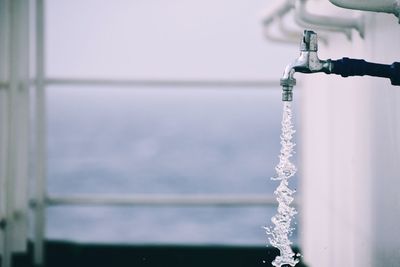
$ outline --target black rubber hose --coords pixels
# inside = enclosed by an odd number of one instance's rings
[[[400,86],[400,62],[395,62],[390,65],[371,63],[361,59],[351,59],[346,57],[338,60],[332,60],[332,68],[331,73],[337,74],[343,77],[354,76],[360,76],[367,75],[371,76],[388,78],[391,80],[391,84],[394,85]]]

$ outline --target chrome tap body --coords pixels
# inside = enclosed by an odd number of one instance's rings
[[[286,66],[284,73],[280,81],[280,85],[282,86],[282,101],[292,101],[293,97],[293,88],[296,83],[294,76],[294,72],[309,73],[323,72],[327,74],[337,74],[343,77],[356,76],[362,76],[366,75],[378,77],[389,78],[392,85],[400,86],[400,62],[395,62],[389,65],[367,62],[361,59],[352,59],[344,57],[344,58],[337,60],[333,60],[329,59],[325,60],[320,60],[317,53],[318,49],[318,44],[317,35],[314,31],[305,30],[300,45],[300,56],[292,62]]]
[[[320,60],[317,53],[318,49],[318,43],[317,34],[312,31],[305,30],[300,45],[300,56],[292,62],[287,65],[285,69],[284,73],[280,81],[283,90],[282,97],[282,101],[292,101],[293,95],[292,91],[293,87],[296,83],[294,76],[293,78],[295,72],[308,73],[314,73],[318,72],[331,73],[332,67],[331,60]]]

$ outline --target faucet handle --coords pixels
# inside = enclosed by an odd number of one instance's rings
[[[300,44],[300,51],[307,51],[312,52],[310,51],[316,52],[318,49],[318,40],[317,35],[314,31],[308,30],[304,30],[303,37]]]

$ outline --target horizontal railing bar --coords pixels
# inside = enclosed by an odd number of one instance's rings
[[[65,78],[48,78],[44,80],[45,85],[74,85],[97,86],[110,86],[133,87],[158,87],[191,88],[195,87],[210,88],[244,88],[242,87],[259,89],[274,88],[280,88],[279,79],[273,80],[224,80],[192,79],[194,80],[186,79],[133,79],[129,80],[117,79],[87,79]]]
[[[188,195],[171,195],[149,194],[140,194],[138,195],[50,195],[46,197],[46,205],[50,206],[61,205],[105,205],[124,206],[147,205],[155,205],[159,206],[172,205],[200,205],[211,206],[215,205],[236,206],[253,205],[260,206],[264,205],[271,206],[277,206],[277,201],[273,196],[257,195]],[[30,204],[34,205],[34,201]]]

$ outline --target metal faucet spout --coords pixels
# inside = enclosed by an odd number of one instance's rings
[[[287,65],[280,81],[283,90],[282,97],[282,101],[292,101],[292,91],[293,87],[296,83],[294,76],[293,78],[295,72],[308,73],[313,73],[320,72],[331,73],[332,65],[330,60],[320,60],[317,53],[318,49],[318,42],[317,35],[314,31],[305,30],[300,45],[300,56],[292,62]]]

